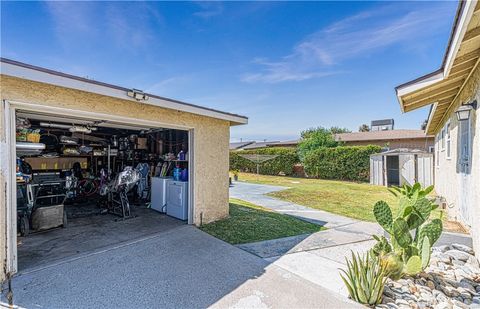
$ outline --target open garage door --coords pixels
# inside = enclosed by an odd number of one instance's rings
[[[189,128],[115,116],[55,108],[41,107],[29,104],[7,102],[8,135],[11,148],[8,160],[15,172],[9,175],[12,181],[9,190],[9,218],[7,222],[9,247],[8,254],[10,272],[38,267],[42,265],[99,249],[117,245],[164,231],[179,225],[193,222],[193,130]]]

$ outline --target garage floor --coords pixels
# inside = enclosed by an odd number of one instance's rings
[[[120,217],[108,214],[69,219],[67,229],[60,228],[30,235],[18,238],[18,268],[20,272],[27,271],[37,268],[59,261],[70,258],[75,255],[80,255],[114,245],[127,242],[131,242],[149,235],[170,230],[186,223],[147,208],[134,207],[134,212],[138,217],[122,221],[114,221]]]

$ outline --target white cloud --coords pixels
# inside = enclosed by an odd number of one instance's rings
[[[66,45],[70,40],[74,39],[71,34],[74,33],[85,35],[91,35],[95,32],[95,28],[93,26],[95,23],[95,11],[94,4],[90,2],[79,2],[57,1],[47,1],[45,4],[48,12],[52,17],[55,27],[55,33],[62,44]]]
[[[204,19],[208,19],[212,17],[217,16],[222,14],[224,8],[222,3],[220,2],[195,2],[201,9],[201,10],[194,13],[193,14],[193,15]]]
[[[107,29],[117,45],[128,49],[147,48],[149,41],[155,38],[147,24],[150,14],[146,7],[136,3],[134,5],[130,4],[121,5],[115,3],[107,7],[105,16],[107,25]]]
[[[270,61],[266,59],[255,59],[254,63],[260,67],[259,71],[242,76],[242,81],[249,82],[258,82],[275,83],[287,81],[299,81],[341,73],[337,66],[350,59],[367,55],[374,53],[397,44],[411,43],[416,44],[422,44],[420,38],[433,34],[442,26],[449,22],[449,17],[451,13],[451,7],[441,4],[434,8],[430,6],[423,6],[417,10],[409,9],[405,4],[383,6],[348,17],[334,23],[308,36],[295,45],[291,53],[276,61]]]
[[[165,79],[161,80],[149,86],[145,89],[146,92],[159,95],[164,95],[170,93],[172,93],[180,88],[184,89],[183,88],[183,86],[191,80],[188,76],[175,76]]]
[[[65,48],[77,47],[78,41],[93,45],[96,41],[107,42],[131,51],[148,48],[148,42],[155,38],[152,32],[152,26],[161,26],[163,23],[163,17],[154,6],[144,2],[110,2],[104,3],[76,1],[48,1],[46,7],[54,24],[57,38]]]

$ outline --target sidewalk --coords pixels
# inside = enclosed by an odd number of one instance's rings
[[[308,235],[302,235],[247,244],[237,245],[239,248],[261,257],[275,265],[287,270],[305,279],[342,295],[348,296],[348,292],[339,275],[339,268],[345,268],[345,256],[350,256],[350,250],[357,252],[364,252],[371,248],[374,243],[371,235],[383,233],[382,227],[374,223],[365,222],[306,207],[301,205],[276,199],[264,194],[287,189],[284,187],[235,182],[230,189],[230,197],[240,199],[282,213],[294,216],[300,219],[325,226],[328,230]]]
[[[282,213],[294,216],[300,219],[325,226],[328,230],[307,235],[303,235],[239,245],[237,247],[263,258],[268,261],[303,278],[337,293],[348,296],[348,292],[339,275],[339,268],[345,268],[345,257],[350,257],[351,251],[358,252],[366,252],[374,245],[373,234],[384,234],[383,229],[377,224],[353,219],[274,198],[266,195],[271,192],[285,190],[285,187],[235,182],[230,189],[230,197],[240,199]],[[436,245],[440,245],[444,243],[459,243],[471,245],[471,239],[465,235],[450,233],[443,233],[441,238]]]

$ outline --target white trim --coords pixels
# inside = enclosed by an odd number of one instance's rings
[[[445,125],[445,136],[446,140],[445,141],[446,155],[446,159],[449,160],[451,159],[452,146],[451,143],[451,132],[450,134],[451,128],[451,122],[452,121],[448,120]]]
[[[185,130],[193,129],[193,127],[155,121],[146,120],[139,118],[133,118],[95,112],[85,111],[67,108],[55,107],[32,103],[28,103],[16,101],[9,101],[10,104],[15,107],[16,110],[26,111],[39,114],[60,115],[69,115],[69,117],[79,118],[87,120],[102,120],[114,123],[128,124],[132,125],[152,128],[157,127]]]
[[[457,31],[453,35],[453,37],[444,66],[442,71],[429,77],[403,87],[397,88],[397,96],[402,107],[403,112],[403,103],[400,97],[442,81],[450,75],[450,71],[463,39],[468,27],[469,22],[473,15],[477,1],[467,0],[469,1],[465,1],[465,5],[459,18]]]
[[[6,154],[5,158],[6,164],[5,178],[6,183],[5,202],[6,210],[5,220],[6,234],[6,273],[13,274],[17,272],[17,211],[16,188],[16,153],[15,144],[16,140],[15,117],[15,108],[6,100],[3,101],[4,107],[5,142],[5,144],[1,146],[6,148],[6,151],[1,151]]]
[[[74,89],[121,99],[137,102],[139,102],[127,95],[126,91],[106,86],[57,75],[1,61],[0,74],[43,83],[50,84],[56,86]],[[141,103],[195,114],[224,120],[239,124],[248,124],[248,118],[196,106],[154,97],[150,97],[147,101],[142,101]]]
[[[450,71],[463,39],[468,27],[468,23],[471,19],[474,13],[476,5],[477,5],[477,1],[468,0],[464,2],[465,7],[462,12],[458,24],[461,27],[455,33],[449,50],[444,69],[444,76],[446,77],[449,75]]]
[[[438,102],[435,102],[428,116],[427,124],[425,129],[425,133],[429,132],[432,121],[433,116],[435,113],[438,106]]]
[[[441,138],[440,143],[441,141],[441,151],[444,152],[445,150],[446,141],[445,140],[445,135],[446,131],[445,126],[441,129],[440,134]]]
[[[195,151],[194,142],[194,129],[190,129],[188,132],[188,224],[195,224],[195,193],[193,184],[195,179],[194,174],[194,169],[195,163],[194,156],[195,158],[194,149]]]
[[[397,93],[397,97],[399,98],[405,95],[418,90],[429,86],[439,82],[443,80],[444,76],[443,72],[439,72],[439,73],[417,82],[409,85],[407,85],[401,88],[398,88]]]

